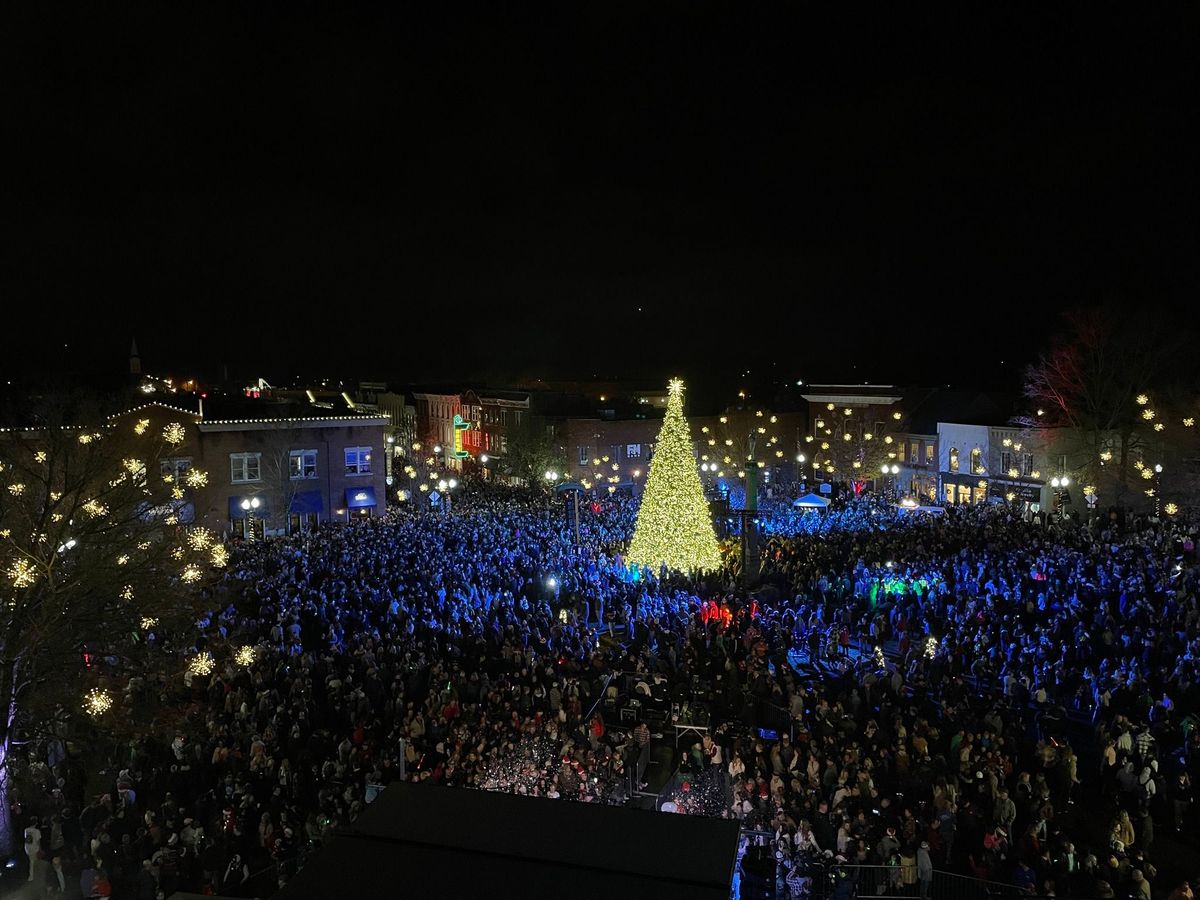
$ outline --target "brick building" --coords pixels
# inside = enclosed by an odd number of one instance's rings
[[[114,423],[146,420],[149,428],[159,431],[175,421],[185,426],[186,437],[170,458],[162,461],[163,474],[179,476],[194,468],[207,473],[207,484],[189,490],[187,515],[195,522],[218,532],[238,536],[303,532],[321,523],[382,514],[386,505],[386,479],[384,459],[386,416],[356,414],[350,411],[283,404],[246,404],[234,414],[205,415],[202,410],[153,402],[114,416]]]

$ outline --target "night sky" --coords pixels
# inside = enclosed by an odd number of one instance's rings
[[[0,369],[9,378],[34,371],[121,372],[133,334],[149,370],[205,376],[353,377],[417,381],[599,376],[802,379],[1008,385],[1058,326],[1057,313],[1070,305],[1122,301],[1152,310],[1197,301],[1196,10],[1138,5],[1122,20],[1045,4],[986,19],[909,7],[910,19],[826,21],[767,5],[663,3],[439,5],[441,20],[416,3],[350,13],[336,5],[240,3],[89,6],[64,17],[35,2],[12,9],[0,42],[7,150],[0,283],[7,318]]]

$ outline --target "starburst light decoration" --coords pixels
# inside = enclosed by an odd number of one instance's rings
[[[140,622],[141,630],[150,631],[158,625],[158,619],[150,616],[143,616]]]
[[[235,660],[237,664],[244,667],[248,667],[253,664],[256,656],[256,648],[248,645],[238,648],[235,654]]]
[[[1168,502],[1164,507],[1164,512],[1169,515],[1176,515],[1179,511],[1178,505],[1173,502]]]
[[[150,419],[140,419],[134,426],[135,433],[138,435],[142,435],[148,430],[150,423]]]
[[[215,664],[211,654],[206,651],[198,654],[191,659],[188,665],[188,672],[193,675],[207,675],[212,672]]]
[[[108,691],[100,688],[93,688],[85,694],[83,707],[90,715],[98,717],[108,711],[112,705],[112,698]]]
[[[24,588],[30,586],[36,581],[37,573],[35,567],[27,560],[22,558],[14,561],[11,565],[7,573],[15,588]]]
[[[186,431],[183,425],[178,422],[172,422],[165,427],[163,431],[163,437],[165,441],[173,446],[177,446],[185,441],[186,437]]]
[[[199,567],[195,564],[188,564],[183,570],[180,576],[181,580],[186,583],[193,583],[197,581],[202,577],[202,573]]]
[[[628,555],[629,562],[657,569],[663,565],[676,571],[713,570],[720,566],[720,553],[696,464],[689,426],[683,412],[683,381],[673,378],[669,384],[668,406],[658,438]]]
[[[184,476],[184,480],[190,488],[200,488],[208,484],[208,478],[207,473],[197,469],[189,469]]]

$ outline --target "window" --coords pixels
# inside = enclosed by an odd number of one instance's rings
[[[1031,477],[1033,470],[1033,454],[1029,453],[1022,453],[1021,458],[1021,475],[1024,477]]]
[[[626,447],[626,459],[641,459],[641,444],[628,444]]]
[[[169,478],[176,483],[190,470],[192,462],[191,458],[169,458],[167,459],[160,459],[160,469],[161,473],[164,478]]]
[[[959,452],[957,448],[951,448],[949,451],[949,471],[956,474],[959,470]]]
[[[345,470],[347,475],[362,475],[371,473],[371,447],[347,447],[345,451]]]
[[[586,467],[589,461],[589,447],[585,445],[578,448],[578,454],[579,466]]]
[[[970,451],[971,471],[974,474],[984,474],[985,471],[982,465],[982,453],[980,448],[974,448]]]
[[[933,466],[935,462],[935,448],[932,442],[925,442],[925,464],[928,466]]]
[[[874,424],[874,430],[873,434],[876,439],[881,439],[885,432],[885,423],[882,421],[876,421]]]
[[[1005,450],[1000,452],[1000,471],[1003,476],[1008,477],[1010,471],[1013,467],[1012,462],[1012,455],[1010,451]]]
[[[909,459],[910,463],[916,465],[919,461],[919,441],[910,441],[910,455]]]
[[[230,454],[231,470],[231,482],[236,483],[257,482],[261,480],[261,453],[236,453]]]
[[[289,471],[291,479],[311,479],[317,477],[317,450],[292,450],[289,456]]]

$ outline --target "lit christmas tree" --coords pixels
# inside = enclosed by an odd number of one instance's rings
[[[658,438],[632,541],[627,555],[630,562],[657,570],[664,564],[671,569],[683,571],[716,569],[720,563],[719,548],[697,469],[692,440],[682,405],[683,381],[674,378],[669,385],[669,399],[666,414]]]

